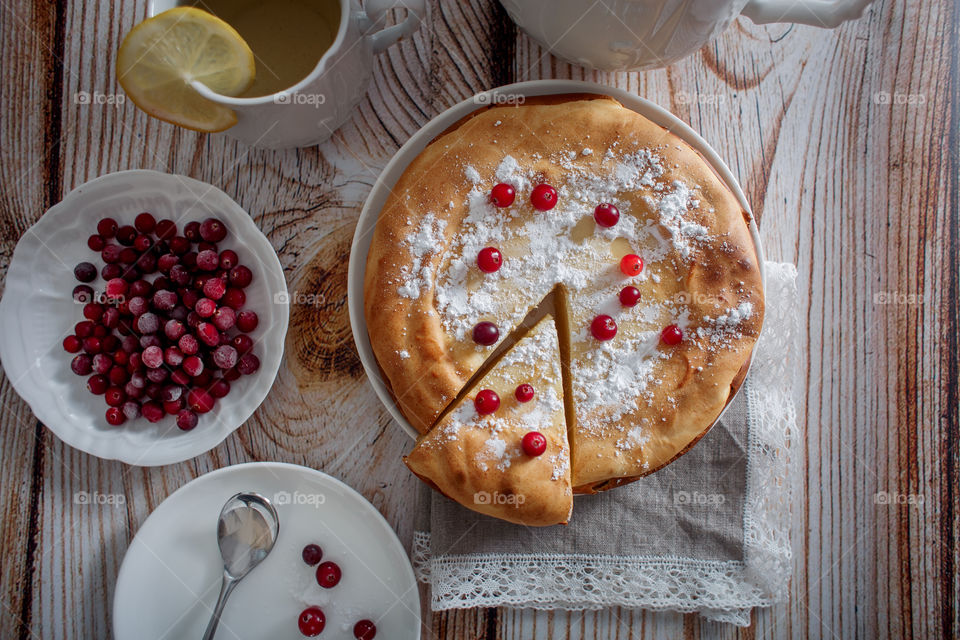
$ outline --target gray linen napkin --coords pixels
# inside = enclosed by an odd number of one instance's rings
[[[684,456],[662,470],[632,484],[596,495],[576,497],[571,524],[540,528],[515,525],[478,514],[424,487],[419,497],[413,561],[419,578],[431,584],[431,606],[435,610],[481,606],[582,609],[616,606],[661,610],[696,611],[712,619],[748,625],[751,607],[769,605],[785,596],[790,565],[789,510],[790,465],[788,453],[789,431],[794,425],[792,342],[795,331],[796,269],[790,264],[766,263],[766,319],[745,387],[711,431]]]

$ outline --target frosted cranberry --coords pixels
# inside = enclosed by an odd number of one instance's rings
[[[107,389],[105,393],[105,400],[108,405],[112,407],[121,407],[126,400],[126,395],[122,388],[114,386]]]
[[[131,420],[135,419],[139,417],[141,412],[139,403],[128,400],[122,405],[121,410],[125,417]]]
[[[189,431],[196,427],[198,423],[198,418],[197,414],[189,410],[185,409],[180,411],[177,415],[176,421],[178,428],[184,431]]]
[[[253,340],[248,336],[244,334],[239,334],[233,338],[231,343],[238,352],[238,353],[243,354],[249,351],[253,348],[254,344]]]
[[[499,338],[499,331],[495,323],[484,321],[475,325],[472,334],[473,340],[478,344],[488,346],[495,344]]]
[[[181,321],[174,319],[169,319],[164,326],[164,334],[168,339],[176,341],[185,334],[186,328]]]
[[[184,322],[189,313],[188,309],[182,305],[178,305],[168,313],[169,318],[180,322]]]
[[[131,314],[136,317],[142,316],[144,314],[148,311],[149,306],[146,299],[141,296],[133,296],[128,302],[128,308]]]
[[[202,322],[197,325],[196,332],[199,339],[207,345],[212,347],[220,344],[220,335],[218,330],[213,324],[206,322]]]
[[[144,375],[140,373],[132,373],[130,377],[130,384],[135,387],[140,389],[144,389],[146,387],[147,383],[146,379]]]
[[[218,300],[224,296],[226,289],[226,284],[220,278],[214,277],[206,281],[203,287],[203,292],[206,297],[212,300]]]
[[[157,261],[157,267],[159,271],[166,274],[170,273],[171,269],[179,263],[179,257],[171,253],[169,254],[165,254],[159,257]]]
[[[156,220],[154,216],[149,213],[145,212],[137,215],[134,221],[134,227],[142,233],[151,233],[156,225]]]
[[[477,393],[474,402],[475,409],[479,415],[486,415],[494,413],[500,407],[500,399],[497,393],[490,389],[483,389]]]
[[[492,273],[497,271],[501,267],[503,259],[500,251],[493,247],[488,247],[481,250],[478,255],[477,262],[479,269],[486,273]]]
[[[235,251],[229,250],[225,250],[220,253],[219,261],[219,265],[221,269],[229,270],[236,266],[239,262],[239,256]]]
[[[221,331],[225,331],[233,327],[236,323],[236,313],[231,307],[219,307],[212,317],[214,325]]]
[[[184,228],[184,236],[192,242],[198,242],[201,240],[200,231],[200,223],[196,221],[193,221],[186,224]]]
[[[88,262],[82,262],[77,264],[74,270],[74,274],[77,280],[81,282],[90,282],[97,278],[97,271],[95,266]]]
[[[596,340],[605,341],[612,339],[617,334],[617,326],[615,321],[609,315],[599,315],[591,322],[591,333]]]
[[[492,188],[490,196],[490,200],[495,206],[501,208],[508,207],[515,201],[515,190],[512,185],[504,183],[499,183]]]
[[[197,356],[191,356],[184,359],[182,367],[185,373],[192,377],[200,375],[204,368],[203,360]]]
[[[90,356],[86,354],[80,354],[75,356],[71,362],[71,368],[74,373],[78,375],[88,375],[92,370],[92,360]]]
[[[144,334],[152,334],[157,332],[160,328],[160,321],[158,316],[151,312],[145,312],[137,318],[137,329]]]
[[[298,617],[298,627],[303,636],[312,637],[319,635],[325,629],[325,616],[321,608],[317,606],[312,606],[303,610]]]
[[[174,346],[169,346],[164,351],[164,361],[168,366],[177,367],[181,364],[184,358],[184,355],[180,349]]]
[[[206,271],[213,271],[217,269],[219,265],[219,259],[217,253],[212,250],[204,250],[197,254],[196,263],[197,268]]]
[[[140,352],[134,352],[129,355],[129,360],[127,368],[129,372],[133,373],[139,370],[143,367],[142,362],[142,356]]]
[[[683,334],[681,329],[677,325],[671,324],[664,328],[661,333],[661,339],[665,344],[673,346],[679,344],[683,338]]]
[[[519,402],[524,403],[531,401],[534,397],[535,393],[534,387],[527,383],[523,383],[516,388],[515,393],[515,397]]]
[[[228,287],[223,298],[220,301],[222,304],[235,310],[240,309],[245,303],[246,297],[242,289],[232,287]]]
[[[633,307],[639,302],[641,295],[640,291],[635,286],[625,286],[619,293],[619,299],[622,305],[628,307]]]
[[[374,640],[376,633],[376,626],[372,621],[365,619],[359,621],[355,624],[353,629],[354,637],[358,640]]]
[[[148,367],[154,369],[162,366],[163,362],[163,350],[158,346],[151,346],[144,349],[142,356],[143,363]]]
[[[335,562],[328,561],[320,564],[317,569],[316,574],[316,579],[319,585],[324,588],[333,588],[339,583],[342,574],[339,566]]]
[[[75,335],[68,335],[63,341],[63,349],[69,353],[77,353],[81,350],[82,344],[81,340]]]
[[[623,274],[633,277],[639,275],[643,269],[643,259],[634,254],[627,254],[620,260],[620,269]]]
[[[204,241],[214,243],[222,241],[227,236],[227,228],[220,220],[213,218],[208,218],[201,223],[199,227],[200,236]]]
[[[161,398],[164,402],[171,402],[179,400],[183,394],[184,390],[182,386],[171,384],[163,387]]]
[[[197,353],[199,349],[199,344],[195,337],[189,334],[185,334],[178,339],[178,346],[184,354],[192,355]]]
[[[230,270],[229,275],[229,280],[232,285],[241,288],[248,286],[252,282],[253,276],[252,271],[247,267],[243,265],[238,265]]]
[[[91,336],[83,340],[83,350],[90,355],[94,355],[100,353],[102,350],[102,343],[100,338],[95,336]]]
[[[87,285],[77,285],[72,292],[72,297],[75,302],[80,303],[87,303],[93,301],[94,297],[94,292],[92,288]]]
[[[196,312],[192,311],[187,314],[186,322],[187,326],[195,330],[202,320],[202,319]]]
[[[154,230],[154,231],[158,238],[167,239],[174,237],[177,231],[177,225],[171,220],[167,219],[163,219],[158,221]]]
[[[98,374],[104,374],[108,373],[113,365],[112,359],[107,355],[103,353],[94,354],[92,361],[92,370]]]
[[[164,410],[159,403],[152,401],[148,401],[141,406],[141,412],[144,418],[146,418],[149,422],[154,423],[159,422],[166,415]]]
[[[200,317],[205,318],[212,316],[215,312],[217,307],[215,302],[208,298],[202,298],[196,302],[194,306],[194,310]]]
[[[119,227],[118,223],[112,218],[102,218],[97,225],[97,230],[98,234],[105,238],[111,238],[116,234]]]
[[[102,250],[106,243],[104,237],[95,234],[88,237],[87,242],[88,248],[94,251],[98,252]]]
[[[215,400],[206,390],[194,388],[187,393],[186,401],[189,408],[198,413],[206,413],[213,409]]]
[[[617,224],[621,213],[615,205],[608,203],[602,203],[597,205],[594,212],[594,217],[597,224],[603,227],[611,227]]]
[[[170,280],[179,286],[186,286],[191,280],[190,274],[187,268],[180,264],[174,264],[169,271],[169,276]]]
[[[216,398],[222,398],[229,394],[230,388],[230,383],[221,378],[214,380],[212,384],[209,388],[209,391],[212,396]]]
[[[259,323],[258,315],[252,311],[240,311],[236,317],[236,325],[239,330],[245,333],[248,333],[256,329]]]
[[[237,364],[238,356],[236,349],[234,347],[227,345],[220,345],[213,353],[213,360],[215,365],[221,369],[229,369]]]
[[[128,379],[128,374],[125,368],[119,365],[115,365],[109,370],[108,377],[111,384],[116,386],[125,385]],[[125,356],[123,352],[119,353]]]
[[[553,187],[547,184],[540,184],[535,187],[531,193],[530,199],[531,203],[537,210],[546,211],[554,208],[557,202],[557,192]]]
[[[88,378],[87,385],[88,390],[95,395],[101,395],[105,393],[109,385],[107,378],[103,375],[99,374],[95,374]]]
[[[115,426],[122,425],[127,419],[122,410],[114,406],[112,406],[106,410],[105,415],[108,424]]]
[[[302,551],[302,560],[309,566],[316,566],[321,560],[323,555],[321,547],[315,544],[307,544]]]
[[[125,225],[118,228],[116,235],[118,242],[126,246],[132,245],[137,235],[137,229],[131,225]]]
[[[236,369],[242,374],[247,375],[252,374],[258,370],[260,366],[260,360],[252,353],[248,352],[239,358]]]
[[[150,335],[144,335],[140,337],[139,343],[141,348],[145,349],[149,347],[162,347],[162,343],[158,336],[152,334]]]
[[[154,308],[163,311],[170,311],[175,307],[178,301],[177,294],[172,291],[165,289],[161,289],[154,292],[152,301]]]

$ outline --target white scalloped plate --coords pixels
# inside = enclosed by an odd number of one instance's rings
[[[285,279],[276,252],[248,214],[219,188],[190,178],[151,171],[123,171],[102,176],[76,188],[49,210],[23,235],[16,247],[6,277],[4,294],[0,303],[0,359],[9,380],[40,421],[65,442],[78,449],[100,457],[145,466],[169,464],[192,458],[216,446],[250,417],[269,392],[280,366],[289,314]],[[127,225],[142,211],[150,211],[158,218],[174,219],[181,230],[184,223],[216,215],[228,225],[229,235],[219,246],[234,249],[254,273],[254,280],[246,290],[248,304],[260,317],[259,327],[252,333],[261,365],[259,372],[234,382],[230,394],[218,402],[213,411],[202,416],[197,427],[188,433],[178,429],[172,416],[153,424],[142,418],[114,427],[106,424],[104,399],[87,392],[84,378],[74,375],[69,366],[73,356],[62,349],[62,340],[82,318],[82,307],[72,301],[72,289],[77,285],[72,268],[81,261],[101,262],[85,243],[100,219],[108,215]],[[104,285],[101,277],[92,284]]]
[[[598,84],[571,80],[537,80],[507,85],[481,93],[461,102],[436,116],[406,142],[381,172],[366,201],[358,221],[352,245],[348,276],[348,307],[355,342],[367,376],[376,393],[391,415],[413,439],[419,435],[398,409],[381,374],[369,340],[363,305],[364,274],[372,235],[379,215],[392,188],[410,163],[431,141],[460,119],[479,108],[525,97],[571,93],[591,93],[611,96],[626,106],[682,138],[699,152],[727,185],[751,218],[750,229],[755,245],[762,279],[763,275],[763,253],[755,218],[742,190],[732,173],[713,148],[690,127],[668,111],[654,103],[622,90]]]

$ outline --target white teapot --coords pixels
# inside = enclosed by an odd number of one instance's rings
[[[741,13],[757,23],[791,22],[833,29],[846,21],[859,18],[872,0],[602,0],[592,3],[588,0],[499,0],[513,21],[552,53],[573,62],[603,70],[614,71],[663,67],[698,50],[722,31]]]

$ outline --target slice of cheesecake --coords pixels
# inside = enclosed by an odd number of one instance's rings
[[[552,315],[546,315],[497,362],[417,444],[404,461],[413,472],[436,489],[469,509],[519,524],[542,526],[568,522],[572,509],[572,492],[570,474],[570,455],[564,409],[560,348],[556,327]]]

